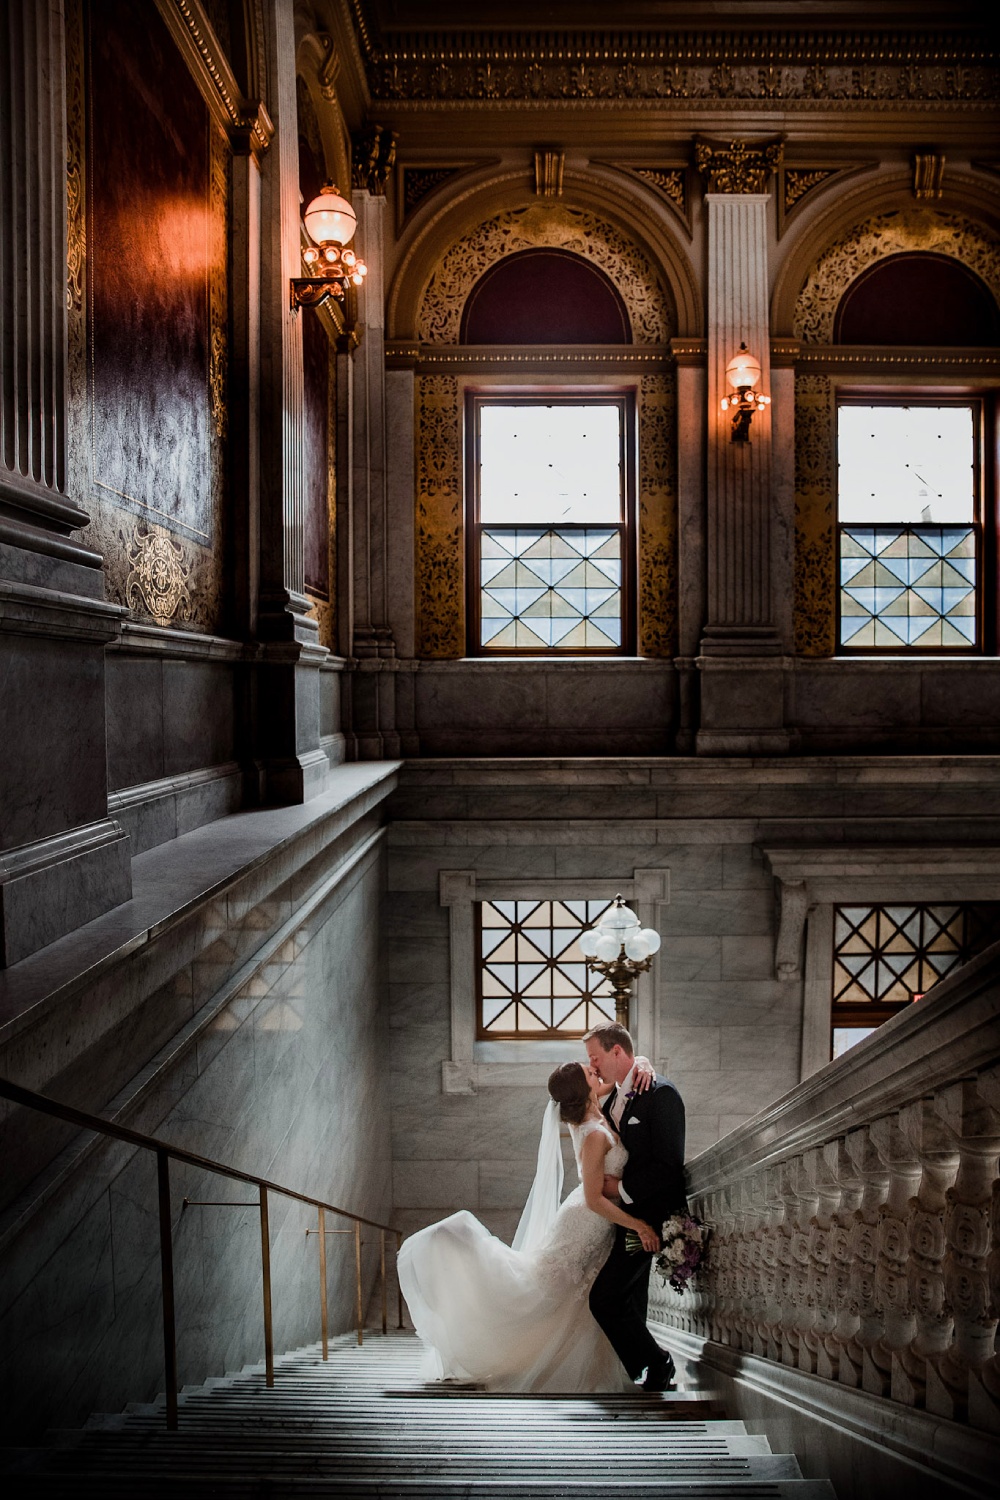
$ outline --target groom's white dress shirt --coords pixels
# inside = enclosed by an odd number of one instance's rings
[[[610,1114],[616,1129],[620,1132],[622,1120],[628,1100],[627,1096],[634,1086],[635,1064],[624,1079],[618,1086],[610,1108]],[[620,1186],[619,1195],[623,1203],[631,1203],[631,1199]]]

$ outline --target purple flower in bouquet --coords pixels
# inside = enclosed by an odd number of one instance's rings
[[[675,1214],[663,1224],[661,1232],[662,1249],[655,1255],[654,1266],[665,1284],[669,1283],[677,1292],[683,1292],[690,1278],[701,1264],[706,1253],[710,1231],[702,1221],[687,1214]],[[626,1247],[631,1253],[641,1249],[641,1242],[638,1235],[629,1230],[626,1237]]]

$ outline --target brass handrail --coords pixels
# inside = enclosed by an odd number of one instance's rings
[[[203,1156],[154,1137],[69,1106],[0,1077],[0,1098],[155,1153],[157,1171],[167,1429],[178,1429],[176,1330],[169,1169],[170,1159],[257,1187],[261,1238],[266,1386],[274,1386],[274,1360],[271,1296],[268,1194],[273,1192],[317,1208],[319,1221],[322,1346],[324,1361],[328,1351],[326,1263],[326,1232],[354,1233],[355,1249],[357,1332],[359,1346],[363,1341],[362,1226],[380,1230],[380,1272],[383,1335],[387,1332],[385,1241],[386,1233],[394,1235],[398,1252],[403,1232],[284,1185]],[[325,1212],[352,1220],[353,1230],[324,1232]],[[402,1289],[398,1292],[398,1327],[403,1328]],[[254,1204],[205,1203],[199,1206],[236,1206],[254,1208]]]

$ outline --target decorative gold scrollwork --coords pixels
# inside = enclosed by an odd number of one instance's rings
[[[695,157],[696,165],[704,180],[706,192],[725,194],[760,194],[767,191],[771,175],[780,167],[783,157],[783,143],[781,138],[753,145],[736,140],[723,144],[699,137],[695,144]]]
[[[186,560],[183,546],[159,526],[136,525],[129,539],[120,533],[121,540],[125,544],[130,568],[125,585],[126,602],[131,609],[148,614],[160,624],[176,624],[190,618],[192,602],[188,584],[192,566]]]
[[[424,658],[457,658],[465,654],[463,476],[458,379],[452,376],[422,376],[417,378],[417,418],[416,573],[417,655]]]

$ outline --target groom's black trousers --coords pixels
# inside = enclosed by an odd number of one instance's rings
[[[646,1322],[649,1280],[653,1256],[643,1251],[629,1253],[626,1249],[626,1229],[617,1225],[613,1247],[591,1290],[589,1301],[592,1313],[607,1337],[630,1377],[635,1380],[643,1371],[659,1364],[664,1358],[662,1351],[649,1331]]]

